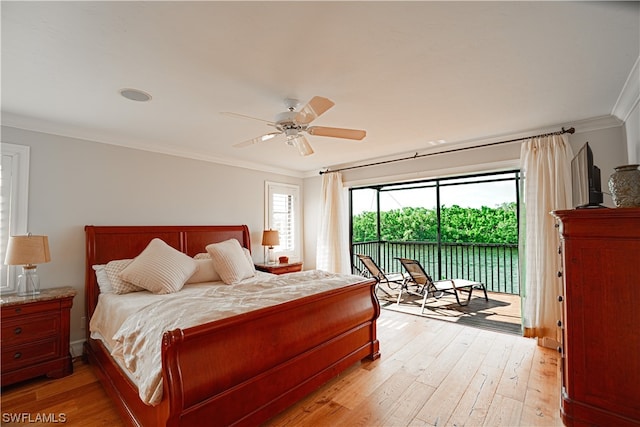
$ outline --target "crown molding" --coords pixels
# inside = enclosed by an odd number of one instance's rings
[[[469,140],[453,141],[435,148],[422,150],[419,153],[415,151],[399,153],[389,156],[374,158],[357,162],[334,165],[323,168],[323,170],[336,170],[344,168],[358,167],[372,163],[392,161],[403,158],[407,158],[417,154],[436,153],[453,149],[459,149],[470,148],[481,145],[495,143],[501,141],[507,141],[521,139],[525,139],[531,136],[555,132],[563,128],[567,129],[571,127],[575,127],[575,133],[582,133],[621,126],[625,123],[616,117],[608,115],[581,120],[525,130],[517,133],[504,134]],[[317,176],[318,172],[305,175],[305,177]]]
[[[629,116],[636,106],[640,101],[640,55],[636,60],[636,61],[614,106],[611,114],[624,122],[627,122]]]
[[[69,130],[69,128],[52,122],[35,119],[10,113],[2,112],[2,126],[12,127],[24,130],[45,133],[53,135],[77,139],[151,152],[213,163],[263,172],[283,175],[298,178],[304,178],[304,172],[274,167],[258,163],[242,161],[235,159],[216,156],[205,155],[191,151],[181,150],[165,147],[150,146],[140,141],[128,139],[116,142],[113,141],[113,137],[102,135],[95,131],[87,131],[80,129]]]

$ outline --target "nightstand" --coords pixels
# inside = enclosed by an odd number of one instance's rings
[[[302,270],[302,262],[293,262],[291,263],[286,263],[264,264],[255,264],[256,269],[260,271],[266,272],[279,275],[282,274],[294,272],[298,272]]]
[[[73,287],[60,287],[41,290],[40,295],[23,297],[12,295],[3,295],[0,305],[1,317],[1,386],[7,385],[42,375],[54,378],[66,376],[73,372],[72,360],[69,352],[70,332],[70,311],[76,291]]]

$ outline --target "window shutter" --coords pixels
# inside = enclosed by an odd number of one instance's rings
[[[266,201],[265,211],[266,215],[265,220],[265,228],[278,230],[279,234],[280,245],[274,248],[277,255],[286,255],[293,259],[301,259],[301,228],[299,212],[300,212],[299,191],[299,187],[294,185],[280,184],[267,182],[265,191]]]
[[[0,292],[7,293],[15,291],[16,278],[20,268],[16,266],[5,266],[4,262],[9,235],[22,235],[27,233],[27,213],[29,166],[29,147],[1,142],[0,185],[0,262]]]

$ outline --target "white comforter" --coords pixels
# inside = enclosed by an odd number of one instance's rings
[[[179,292],[167,295],[155,295],[145,292],[122,295],[105,294],[101,296],[90,324],[92,337],[103,337],[112,354],[127,371],[130,377],[137,384],[141,400],[150,405],[157,405],[162,399],[161,358],[161,340],[164,332],[178,328],[186,328],[284,302],[362,281],[362,276],[334,274],[316,270],[278,276],[261,274],[235,285],[225,285],[215,281],[208,285],[187,285]],[[120,307],[120,312],[112,313],[113,306]]]

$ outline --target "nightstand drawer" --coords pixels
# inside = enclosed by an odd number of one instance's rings
[[[301,265],[291,264],[292,265],[283,266],[278,269],[278,274],[284,274],[288,273],[301,271]]]
[[[24,344],[19,346],[3,346],[1,353],[2,357],[2,366],[3,370],[9,370],[31,365],[35,363],[46,361],[58,357],[60,352],[59,345],[59,339],[55,336],[48,339],[28,344]]]
[[[57,335],[60,328],[60,313],[59,312],[44,313],[37,315],[26,316],[22,318],[14,318],[8,321],[3,321],[1,328],[1,342],[2,346],[15,345],[25,342],[32,342],[44,338]]]
[[[60,302],[56,300],[53,301],[37,302],[37,303],[17,305],[2,307],[2,321],[4,322],[12,318],[19,317],[19,318],[34,313],[41,313],[47,311],[60,311]]]

